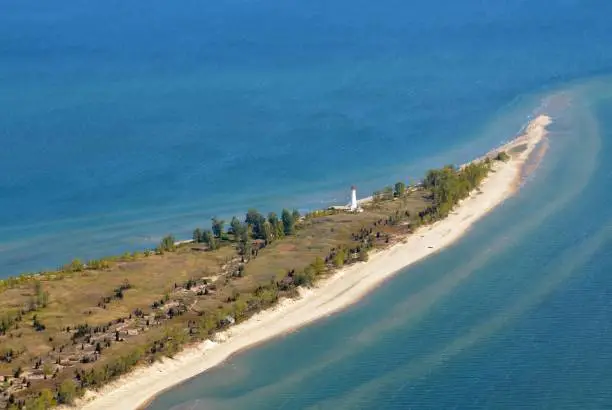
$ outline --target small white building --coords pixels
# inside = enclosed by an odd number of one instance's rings
[[[347,205],[337,206],[331,206],[327,209],[339,211],[354,212],[363,212],[363,209],[359,205],[359,203],[357,199],[356,188],[355,186],[351,186],[351,190],[350,201]]]
[[[356,194],[356,188],[357,187],[353,186],[351,188],[351,195],[350,210],[353,212],[357,211],[358,207],[357,199]]]
[[[352,187],[351,185],[351,198],[350,202],[347,207],[350,212],[361,212],[364,210],[359,206],[359,202],[357,200],[356,186],[355,188],[354,184]]]

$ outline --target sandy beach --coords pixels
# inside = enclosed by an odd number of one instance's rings
[[[299,299],[281,301],[276,307],[259,313],[248,320],[218,335],[215,341],[208,340],[185,350],[173,359],[167,359],[150,366],[142,367],[99,391],[87,393],[78,407],[89,410],[114,409],[135,409],[144,405],[157,394],[179,383],[195,376],[221,363],[231,355],[245,348],[290,331],[349,306],[371,291],[383,281],[402,269],[444,248],[459,238],[480,218],[515,192],[520,185],[526,162],[538,144],[546,136],[546,127],[552,120],[543,115],[534,119],[527,127],[524,134],[492,152],[503,150],[507,151],[520,146],[522,150],[505,163],[495,162],[494,169],[480,187],[480,192],[475,192],[456,207],[453,213],[443,220],[432,225],[421,228],[414,234],[385,250],[371,254],[369,261],[352,265],[319,282],[315,288],[301,290]]]

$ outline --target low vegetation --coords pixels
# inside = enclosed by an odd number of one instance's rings
[[[483,180],[491,169],[492,160],[487,160],[460,168],[449,166],[428,172],[420,186],[409,186],[401,182],[375,193],[373,202],[364,205],[364,213],[351,213],[335,210],[320,210],[304,215],[285,209],[279,216],[273,212],[265,215],[251,208],[243,218],[235,217],[228,223],[213,217],[211,229],[195,228],[190,243],[177,243],[172,235],[164,237],[156,249],[85,262],[76,260],[56,271],[9,278],[0,282],[0,408],[23,409],[45,409],[58,404],[72,404],[87,388],[97,388],[140,365],[154,362],[164,356],[173,356],[186,345],[206,339],[276,303],[282,298],[296,296],[298,287],[311,285],[337,268],[367,260],[370,250],[389,246],[422,225],[443,218]]]
[[[500,151],[495,157],[495,160],[500,161],[507,162],[511,158],[509,154],[504,151]],[[519,150],[521,146],[515,148],[517,153],[522,151]],[[527,148],[525,144],[524,150],[525,149]]]

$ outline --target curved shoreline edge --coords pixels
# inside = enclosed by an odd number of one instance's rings
[[[143,407],[161,393],[222,363],[235,353],[291,331],[346,308],[355,303],[386,280],[401,270],[450,245],[466,233],[473,224],[518,190],[526,163],[535,149],[548,133],[546,127],[553,121],[547,115],[540,115],[531,121],[522,134],[508,143],[492,151],[507,150],[526,144],[525,149],[504,163],[496,162],[491,172],[476,191],[458,205],[448,217],[431,225],[422,227],[402,241],[384,250],[372,254],[367,262],[361,262],[339,270],[310,289],[301,289],[299,298],[282,300],[273,308],[260,312],[244,322],[218,334],[215,341],[208,340],[187,348],[172,359],[166,358],[160,362],[138,369],[97,391],[89,391],[76,407],[88,410],[117,409],[135,409]]]

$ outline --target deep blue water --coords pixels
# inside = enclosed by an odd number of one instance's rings
[[[515,134],[531,113],[541,93],[564,82],[600,74],[612,69],[609,21],[610,4],[599,1],[517,2],[493,1],[467,5],[449,0],[417,1],[314,0],[309,2],[257,0],[187,1],[107,2],[3,0],[0,5],[0,246],[0,271],[3,275],[52,268],[75,257],[84,259],[154,246],[165,233],[188,237],[194,227],[207,225],[212,216],[232,217],[253,206],[266,211],[289,207],[312,208],[346,200],[349,185],[357,184],[362,195],[400,178],[419,178],[428,167],[468,160]]]
[[[346,200],[348,185],[357,184],[362,195],[398,179],[417,178],[429,167],[466,161],[513,136],[535,114],[543,112],[554,116],[548,155],[517,196],[495,210],[452,247],[399,274],[350,309],[236,356],[221,366],[160,396],[149,408],[263,409],[340,408],[612,408],[612,298],[612,208],[610,151],[612,144],[612,3],[600,0],[460,1],[266,0],[107,2],[2,0],[0,8],[0,271],[4,275],[54,267],[74,257],[90,258],[153,246],[166,232],[188,237],[192,227],[206,225],[212,216],[230,217],[254,206],[266,211],[286,206],[307,209]]]

